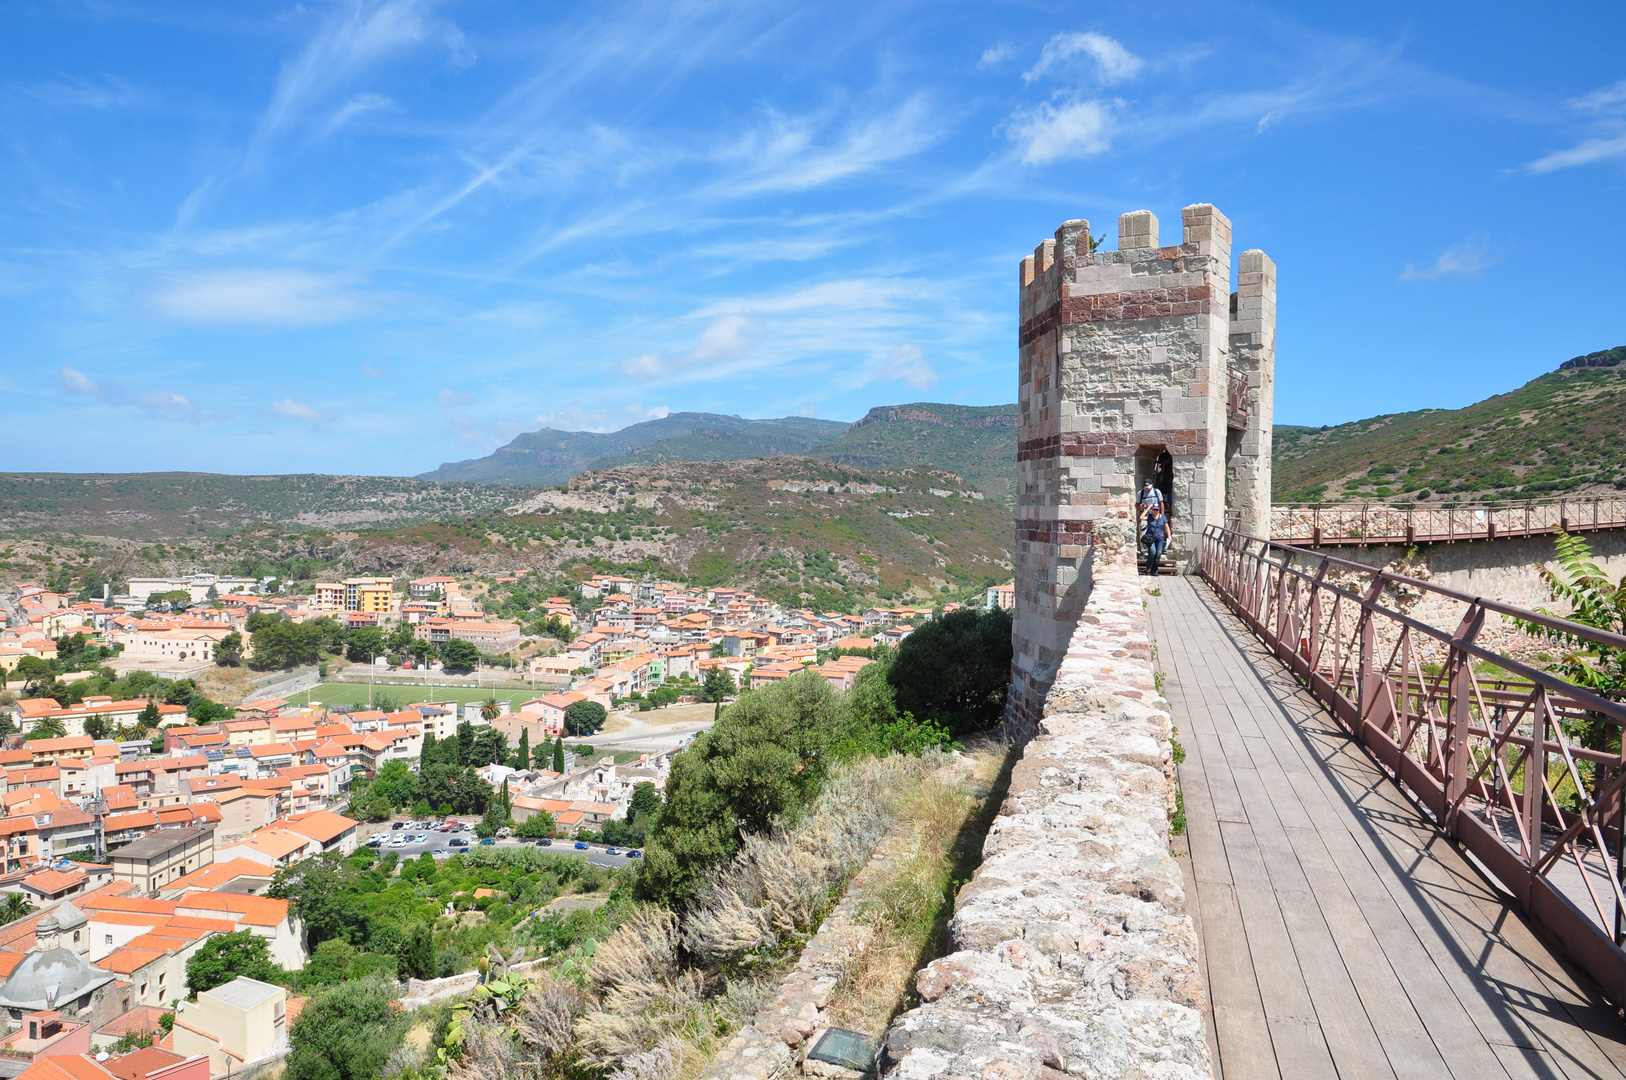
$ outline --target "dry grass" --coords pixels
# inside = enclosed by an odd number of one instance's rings
[[[882,1037],[894,1016],[913,1004],[913,975],[926,963],[947,951],[947,926],[956,893],[980,860],[982,843],[1008,781],[1008,755],[1003,747],[991,742],[969,750],[959,768],[939,770],[904,792],[898,821],[886,843],[887,867],[866,882],[859,903],[860,916],[876,932],[865,958],[839,984],[830,1006],[832,1024]]]
[[[681,1080],[699,1074],[728,1035],[750,1022],[782,971],[886,836],[894,868],[867,883],[861,911],[877,930],[876,950],[841,989],[835,1006],[848,1025],[877,1033],[902,1006],[919,959],[940,941],[954,890],[979,857],[990,790],[998,786],[1004,754],[990,747],[954,759],[935,753],[861,761],[837,770],[814,805],[791,827],[751,839],[682,922],[672,912],[649,905],[631,913],[613,935],[598,945],[580,983],[561,977],[547,977],[499,1022],[471,1024],[463,1055],[447,1072],[448,1080],[516,1080],[562,1076],[583,1069],[617,1080]],[[518,1041],[503,1031],[511,1023]]]

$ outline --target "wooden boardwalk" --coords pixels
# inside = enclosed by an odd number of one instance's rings
[[[1197,922],[1212,1005],[1208,1028],[1219,1074],[1233,1080],[1375,1077],[1480,1079],[1626,1077],[1626,1023],[1548,946],[1451,843],[1433,828],[1198,579],[1164,577],[1149,602],[1158,663],[1187,759],[1179,771],[1189,825],[1188,906]]]

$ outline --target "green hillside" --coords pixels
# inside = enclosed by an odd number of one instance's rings
[[[99,501],[56,494],[57,526],[13,531],[0,542],[0,582],[37,581],[70,592],[118,585],[134,576],[208,569],[300,581],[351,574],[502,576],[525,568],[547,579],[595,572],[652,573],[705,585],[741,585],[781,600],[847,610],[874,600],[918,601],[968,594],[1010,576],[1013,524],[1010,511],[997,500],[968,496],[959,477],[937,469],[868,470],[806,457],[782,456],[745,461],[677,462],[622,467],[582,474],[564,488],[496,487],[507,498],[492,505],[483,486],[440,484],[464,503],[433,522],[406,518],[326,527],[304,524],[302,518],[364,513],[365,505],[335,500],[314,510],[298,498],[287,501],[291,519],[276,523],[243,519],[240,492],[225,482],[251,478],[191,478],[179,516],[147,512],[125,515]],[[110,478],[108,489],[130,491],[134,505],[149,508],[155,498],[138,477]],[[325,487],[329,500],[345,499],[343,483]],[[160,537],[152,531],[168,522],[181,527]],[[345,481],[366,493],[367,481]]]
[[[1277,503],[1360,500],[1522,499],[1626,489],[1626,345],[1577,358],[1515,390],[1457,410],[1426,410],[1381,416],[1327,428],[1280,425],[1274,430],[1273,497]]]
[[[759,420],[705,413],[681,412],[609,433],[561,431],[550,428],[522,434],[487,457],[447,463],[418,477],[426,480],[557,485],[589,469],[632,460],[718,460],[715,452],[699,458],[683,458],[683,449],[717,449],[709,436],[691,437],[702,430],[724,436],[738,436],[740,456],[753,457],[771,453],[804,453],[811,447],[838,437],[848,427],[842,422],[800,417]],[[664,445],[668,449],[651,457],[638,455],[650,448]]]
[[[935,467],[958,473],[992,497],[1014,504],[1015,405],[976,407],[929,403],[876,407],[855,424],[803,417],[756,420],[702,413],[677,413],[610,433],[560,431],[549,428],[523,434],[487,457],[445,464],[418,479],[556,485],[587,471],[665,462],[742,460],[787,455],[809,455],[867,468]]]
[[[0,534],[44,530],[139,539],[169,538],[218,533],[267,523],[283,527],[338,528],[386,523],[410,524],[494,512],[523,496],[510,485],[431,483],[411,478],[310,475],[237,476],[201,473],[49,474],[4,473],[0,475]]]
[[[962,476],[990,497],[1014,507],[1015,493],[1017,408],[1014,404],[983,407],[919,403],[875,408],[838,439],[812,450],[812,456],[868,468],[928,466],[944,469]]]

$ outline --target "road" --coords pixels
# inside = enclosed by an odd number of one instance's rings
[[[472,831],[445,833],[429,831],[427,842],[421,843],[415,841],[396,847],[386,841],[379,849],[380,854],[392,851],[403,861],[437,849],[446,849],[447,856],[469,848],[452,848],[448,842],[454,836],[467,839],[471,848],[479,844]],[[603,845],[593,844],[585,851],[576,849],[570,839],[554,839],[551,846],[536,848],[541,851],[563,855],[584,856],[592,863],[609,868],[621,868],[633,861],[626,855],[609,855]],[[492,846],[498,848],[536,847],[536,841],[519,839],[499,840]],[[384,833],[392,839],[406,834],[405,830],[392,830],[376,827],[366,835],[370,838],[375,833]],[[419,830],[410,834],[415,837],[425,831]]]

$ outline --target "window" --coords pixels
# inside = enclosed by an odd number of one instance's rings
[[[104,944],[111,946],[113,943],[113,935],[107,933],[104,937]]]

